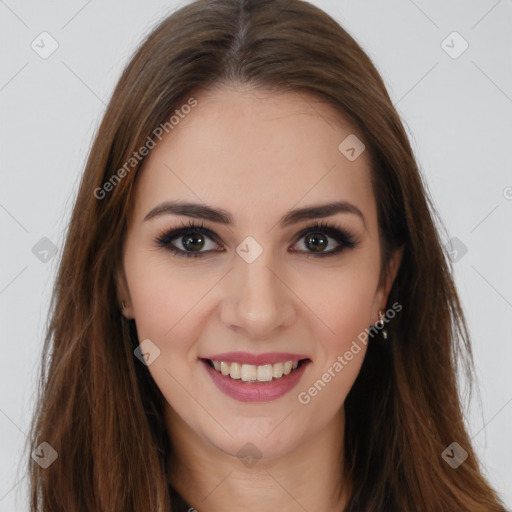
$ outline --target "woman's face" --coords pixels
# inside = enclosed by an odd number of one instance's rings
[[[124,250],[124,273],[118,276],[119,295],[128,305],[123,314],[135,320],[150,373],[168,402],[168,417],[219,450],[236,456],[250,441],[262,457],[274,458],[294,450],[342,417],[344,401],[359,371],[367,348],[360,335],[379,319],[379,309],[384,310],[389,287],[378,289],[380,255],[376,205],[370,182],[370,158],[354,138],[355,130],[330,106],[310,96],[288,93],[279,95],[248,89],[224,88],[196,95],[197,105],[189,111],[150,152],[136,184],[135,197]],[[207,228],[207,233],[195,230],[164,236],[173,230],[188,228],[191,223]],[[341,206],[323,213],[310,210],[333,203]],[[180,211],[156,207],[170,203],[196,206],[182,206]],[[206,360],[225,361],[218,372]],[[327,223],[329,227],[314,228],[315,223]]]

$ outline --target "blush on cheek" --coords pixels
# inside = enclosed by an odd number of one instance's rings
[[[344,294],[343,297],[333,297],[327,310],[324,310],[323,314],[319,316],[325,325],[329,327],[324,329],[325,334],[324,339],[329,342],[329,346],[339,351],[344,351],[359,334],[369,327],[368,323],[371,313],[371,309],[372,297],[365,295],[355,293],[348,295]]]
[[[179,285],[174,285],[170,282],[161,280],[153,281],[145,279],[133,287],[133,298],[134,308],[139,334],[142,335],[142,326],[147,327],[153,336],[163,339],[169,336],[193,311],[204,294],[203,287]]]

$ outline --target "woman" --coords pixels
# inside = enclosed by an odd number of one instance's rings
[[[31,434],[32,511],[222,510],[399,511],[496,511],[505,509],[481,472],[464,425],[456,385],[456,358],[460,356],[469,377],[472,367],[468,333],[454,283],[434,225],[434,211],[402,125],[378,73],[362,49],[333,19],[308,3],[297,0],[198,0],[165,19],[149,36],[129,63],[115,90],[91,150],[73,212],[55,290],[43,364],[41,392]]]

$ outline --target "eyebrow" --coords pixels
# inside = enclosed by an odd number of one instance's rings
[[[180,215],[200,219],[210,220],[209,221],[226,225],[230,225],[234,224],[233,216],[227,211],[221,208],[215,208],[204,204],[178,201],[166,201],[151,209],[144,218],[144,222],[156,217],[169,214]],[[306,220],[327,217],[340,213],[346,213],[353,214],[361,218],[366,231],[367,227],[365,217],[359,208],[355,205],[346,201],[334,202],[295,209],[288,212],[279,220],[281,227],[285,227]]]

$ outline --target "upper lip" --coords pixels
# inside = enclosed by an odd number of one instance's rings
[[[206,357],[201,359],[208,359],[216,361],[233,362],[241,364],[259,365],[272,364],[290,361],[294,362],[303,359],[309,359],[307,355],[288,353],[280,353],[274,352],[270,353],[254,354],[247,352],[237,351],[239,352],[227,352]]]

